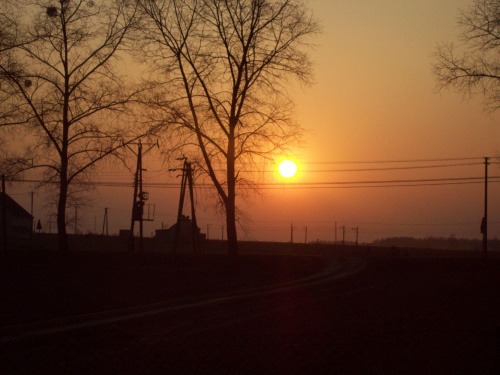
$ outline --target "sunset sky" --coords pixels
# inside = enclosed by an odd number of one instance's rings
[[[304,227],[308,227],[308,240],[334,241],[334,225],[347,227],[346,240],[354,240],[353,228],[358,227],[361,242],[392,236],[448,236],[480,238],[479,226],[483,215],[484,189],[482,182],[470,184],[406,187],[382,187],[368,182],[475,177],[485,176],[481,157],[497,157],[500,153],[500,113],[485,113],[480,96],[466,97],[450,90],[436,92],[436,80],[432,73],[433,52],[440,42],[457,41],[459,9],[471,4],[469,0],[410,1],[406,0],[309,0],[310,5],[323,26],[323,33],[317,37],[311,56],[314,63],[315,81],[311,87],[290,86],[296,106],[296,117],[306,130],[303,147],[286,155],[298,164],[297,176],[287,181],[277,175],[277,166],[271,165],[256,177],[262,188],[261,195],[238,201],[241,211],[241,222],[246,230],[239,233],[239,239],[290,241],[290,225],[298,227],[293,237],[297,242],[304,241]],[[81,232],[101,232],[104,207],[109,207],[110,234],[129,228],[133,189],[122,187],[99,187],[90,207],[79,212]],[[146,236],[162,226],[169,227],[175,222],[179,188],[145,188],[150,194],[150,203],[156,204],[155,222],[146,224]],[[198,190],[198,221],[203,232],[209,227],[209,238],[222,238],[223,215],[215,215],[209,200],[203,198],[205,190]],[[165,170],[155,153],[145,156],[145,182],[172,182],[180,184],[180,178]],[[489,192],[489,237],[500,236],[500,184],[491,182]],[[124,169],[109,169],[98,176],[99,181],[132,181],[132,174]],[[35,196],[35,219],[41,218],[44,231],[48,231],[48,215],[43,206],[44,196],[40,191]],[[29,210],[31,186],[19,186],[11,195]],[[500,165],[491,164],[489,176],[500,176]],[[421,166],[433,166],[433,168],[393,169]],[[334,185],[339,182],[361,182],[357,184]],[[398,163],[374,163],[372,162],[405,161]],[[56,231],[54,217],[51,231]]]

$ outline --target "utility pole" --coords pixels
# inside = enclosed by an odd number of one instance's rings
[[[193,248],[194,252],[200,252],[200,240],[197,223],[195,210],[194,195],[194,178],[193,180],[194,168],[192,167],[192,163],[186,163],[187,171],[188,184],[190,196],[191,208],[191,214],[192,218],[191,222],[192,228],[192,234]]]
[[[181,228],[183,207],[185,199],[185,190],[187,181],[186,170],[186,158],[181,158],[178,160],[185,160],[182,168],[181,185],[179,202],[177,220],[175,235],[174,240],[174,247],[173,251],[176,252],[177,250],[179,237]]]
[[[143,216],[143,211],[144,203],[142,199],[142,149],[142,144],[139,139],[138,145],[137,164],[135,177],[134,190],[134,202],[132,219],[131,226],[131,233],[134,229],[134,222],[139,221],[140,227],[139,238],[139,247],[141,252],[142,250],[143,224],[142,220]]]
[[[209,238],[209,224],[207,224],[207,241]]]
[[[357,248],[358,244],[359,231],[359,227],[358,227],[354,228],[354,229],[356,233],[356,238],[355,245]]]
[[[483,256],[486,257],[488,250],[488,243],[487,245],[488,237],[488,173],[489,157],[485,157],[485,181],[484,185],[485,189],[484,196],[484,216],[481,225],[481,232],[483,235],[482,248],[483,246]]]
[[[137,163],[134,181],[134,191],[131,224],[129,238],[129,251],[135,251],[134,228],[135,221],[139,221],[139,248],[141,252],[143,249],[143,223],[144,219],[143,217],[145,201],[148,199],[148,193],[143,192],[143,171],[146,170],[142,168],[142,157],[151,150],[154,146],[158,146],[158,143],[154,143],[144,144],[150,147],[147,150],[143,152],[143,143],[140,140],[136,143],[126,144],[126,147],[134,153],[137,157]],[[133,144],[138,146],[137,153],[128,145]]]
[[[294,226],[292,222],[291,224],[291,243],[294,243],[294,239],[293,236],[295,230],[302,230],[302,228],[305,232],[305,236],[304,243],[307,243],[307,241],[308,227],[306,226],[304,227]]]
[[[339,228],[342,230],[342,246],[346,245],[345,244],[345,225],[343,225]]]
[[[186,158],[181,158],[178,160],[184,160],[182,171],[181,187],[179,204],[177,222],[174,241],[174,252],[176,252],[179,240],[179,237],[181,228],[183,207],[185,198],[186,185],[188,187],[190,196],[191,210],[191,215],[192,243],[194,252],[199,252],[200,248],[198,228],[196,218],[194,196],[194,178],[193,180],[194,169],[192,163],[188,162]],[[172,169],[174,172],[176,169]]]
[[[109,208],[105,207],[103,222],[102,232],[101,235],[104,235],[105,229],[106,231],[106,236],[109,236],[109,232],[108,215],[108,209]]]
[[[335,221],[335,232],[334,243],[336,246],[337,242],[337,221]]]

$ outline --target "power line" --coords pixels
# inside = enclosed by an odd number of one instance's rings
[[[302,170],[301,173],[311,173],[334,172],[362,172],[381,171],[404,170],[427,169],[439,168],[454,167],[469,166],[478,165],[482,165],[485,163],[478,162],[476,163],[468,163],[452,164],[432,165],[422,166],[400,167],[374,168],[366,168],[344,169],[329,169],[307,170]],[[275,170],[261,170],[263,171],[255,170],[242,170],[242,172],[249,173],[273,173],[278,172]],[[217,171],[223,171],[222,169]]]
[[[379,164],[402,163],[413,163],[436,162],[458,161],[479,160],[484,160],[484,157],[470,157],[466,158],[454,158],[432,159],[418,159],[396,160],[390,160],[368,161],[342,161],[320,162],[305,162],[301,164],[319,165],[342,164]]]
[[[370,180],[362,181],[336,181],[320,182],[306,183],[308,182],[300,183],[265,183],[259,184],[265,186],[304,186],[327,185],[340,185],[363,184],[383,184],[406,183],[424,183],[433,182],[431,183],[439,182],[462,181],[466,181],[483,180],[485,177],[456,177],[454,178],[447,178],[425,179],[417,179],[395,180],[382,180],[368,181]],[[490,179],[499,179],[500,176],[491,176]]]
[[[384,180],[342,181],[310,182],[298,183],[261,183],[256,185],[262,189],[299,189],[322,188],[353,188],[386,187],[432,186],[455,185],[473,184],[482,183],[483,177],[457,177],[455,178],[419,179],[393,180]],[[73,183],[80,185],[89,185],[103,187],[125,187],[129,188],[133,187],[133,183],[116,181],[97,181],[91,182]],[[179,184],[171,183],[152,183],[145,183],[144,186],[155,188],[170,188],[177,189]],[[12,182],[39,183],[43,180],[33,179],[26,179],[16,178],[8,180]],[[492,176],[488,178],[491,183],[499,182],[500,176]],[[206,183],[202,184],[198,184],[197,187],[204,188],[212,188],[213,184]],[[252,189],[241,185],[238,189],[243,190]]]
[[[478,161],[485,159],[482,157],[470,157],[468,158],[456,158],[434,159],[418,159],[396,160],[364,161],[342,161],[320,162],[301,162],[302,165],[331,165],[354,164],[389,164],[412,163],[448,162],[457,161],[467,161],[476,160],[479,162],[471,163],[459,163],[449,164],[429,165],[413,166],[399,167],[348,169],[332,169],[310,170],[305,170],[302,172],[334,172],[367,171],[378,171],[422,169],[440,168],[466,166],[481,165],[485,163]],[[109,175],[121,175],[126,176],[130,175],[130,172],[124,171],[107,171],[102,173]],[[162,169],[148,170],[148,173],[164,174],[168,172],[168,168]],[[246,170],[242,169],[242,171],[251,173],[276,172],[276,170]],[[214,171],[224,172],[224,169],[217,169]],[[491,164],[500,164],[500,162],[491,162]]]
[[[422,166],[400,167],[378,168],[373,168],[351,169],[332,169],[312,170],[308,170],[310,171],[305,170],[302,172],[355,172],[378,171],[404,170],[427,169],[439,168],[468,166],[484,164],[479,162],[477,163],[471,163],[449,164],[438,165]]]
[[[474,165],[483,165],[484,163],[477,162],[479,163],[470,163],[450,164],[428,165],[421,165],[409,167],[399,167],[377,168],[360,168],[338,169],[311,169],[309,170],[305,169],[300,172],[305,173],[338,172],[361,172],[384,171],[409,170],[416,169],[429,169],[436,168],[459,167],[464,167]],[[278,170],[268,170],[242,170],[242,172],[249,173],[274,173]],[[221,172],[224,170],[220,169],[219,172]]]
[[[429,183],[407,184],[398,184],[376,185],[366,185],[332,186],[295,186],[286,188],[292,190],[307,189],[344,189],[367,188],[384,188],[407,187],[414,187],[437,186],[458,185],[481,184],[483,183],[480,181],[474,181],[470,182],[460,182],[438,183]],[[263,190],[282,190],[284,187],[264,187]],[[489,183],[496,183],[500,181],[489,181]]]
[[[312,173],[335,172],[360,172],[383,171],[404,170],[427,169],[432,169],[454,167],[472,166],[485,164],[481,162],[476,162],[474,163],[460,163],[450,164],[428,165],[412,166],[394,167],[372,168],[360,168],[338,169],[313,169],[309,170],[305,169],[300,172],[304,173]],[[266,169],[262,170],[252,169],[249,170],[241,169],[241,172],[248,173],[276,173],[278,169]],[[115,172],[102,172],[105,175],[116,175],[128,177],[129,173]],[[152,171],[148,170],[148,174],[152,173],[166,175],[169,170],[160,170]],[[331,164],[343,164],[341,162],[334,163],[301,163],[302,165],[317,164],[317,165],[321,164],[326,165]],[[216,169],[215,172],[225,172],[225,169]],[[498,163],[493,162],[490,164],[500,164],[500,162]],[[357,164],[364,164],[364,162],[360,162]],[[102,173],[97,171],[97,175]],[[344,164],[349,164],[349,162],[345,162]],[[385,163],[384,161],[379,163]],[[386,163],[392,163],[391,161]]]

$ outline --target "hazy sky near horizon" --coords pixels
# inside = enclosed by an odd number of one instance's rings
[[[431,70],[437,44],[450,41],[458,43],[458,25],[459,9],[465,9],[471,2],[466,0],[418,1],[375,0],[371,1],[316,1],[310,2],[324,29],[313,54],[316,82],[313,86],[296,91],[299,120],[309,130],[305,146],[297,157],[304,162],[298,181],[359,181],[455,178],[484,175],[484,166],[457,167],[381,172],[320,173],[307,170],[342,169],[407,166],[416,164],[364,165],[352,164],[307,164],[312,163],[438,159],[498,156],[500,149],[500,114],[484,112],[480,95],[470,98],[450,90],[437,91],[435,78]],[[370,240],[377,237],[406,235],[423,236],[431,235],[480,237],[479,225],[483,213],[484,185],[465,185],[389,188],[322,189],[285,191],[266,200],[269,216],[281,211],[300,228],[307,225],[309,239],[332,239],[334,221],[349,228],[360,226],[360,240]],[[498,185],[490,184],[489,216],[491,237],[500,235]],[[490,176],[499,174],[497,165],[490,165]],[[323,228],[316,237],[309,227]],[[444,163],[423,163],[432,166]]]
[[[335,164],[339,162],[356,162],[493,157],[500,155],[500,113],[484,112],[480,95],[468,98],[451,90],[436,92],[436,82],[432,72],[433,53],[440,42],[457,41],[459,9],[470,5],[470,0],[349,0],[309,0],[310,5],[323,27],[323,32],[313,42],[317,45],[311,52],[315,73],[315,83],[309,87],[294,86],[291,90],[297,109],[297,118],[307,130],[303,147],[288,155],[297,161],[300,170],[291,183],[339,182],[477,177],[485,175],[480,159],[470,161],[478,165],[428,169],[355,172],[324,172],[328,170],[382,167],[386,165]],[[241,217],[247,232],[240,231],[240,239],[290,241],[290,224],[297,226],[296,241],[304,241],[304,227],[308,226],[308,240],[334,240],[334,223],[348,227],[347,240],[353,240],[352,228],[359,227],[360,242],[391,236],[435,236],[480,237],[479,226],[483,212],[484,186],[480,184],[438,186],[354,188],[326,188],[300,189],[283,186],[276,189],[264,189],[261,195],[239,205],[245,213]],[[101,231],[103,207],[110,207],[110,233],[129,227],[132,190],[123,188],[99,188],[93,204],[82,214],[81,231]],[[156,203],[156,221],[147,225],[146,234],[164,225],[169,227],[175,221],[178,190],[150,188],[151,203]],[[210,224],[210,238],[221,238],[223,220],[214,217],[212,208],[200,199],[198,223],[204,232]],[[500,185],[492,183],[490,187],[490,237],[500,236]],[[168,173],[157,166],[145,174],[145,181],[166,181]],[[42,223],[48,223],[42,205],[39,201],[35,206],[35,217],[42,217]],[[19,193],[18,200],[29,208],[27,193]],[[261,177],[263,182],[279,181],[275,174]],[[500,175],[499,165],[490,165],[490,175]],[[426,165],[438,165],[444,162],[431,162]],[[122,172],[121,177],[131,179]]]

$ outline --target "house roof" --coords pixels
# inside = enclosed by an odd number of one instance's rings
[[[7,194],[3,192],[0,192],[0,209],[2,206],[3,198],[5,195],[6,211],[13,215],[13,216],[30,218],[31,219],[33,218],[31,214],[28,212],[13,199]]]
[[[180,225],[180,229],[183,230],[187,229],[191,230],[192,222],[192,221],[189,217],[189,216],[182,215]],[[177,227],[177,223],[174,223],[170,228],[166,229],[159,229],[155,231],[156,235],[163,234],[167,234],[171,232],[173,233],[176,229]],[[196,231],[200,232],[201,230],[198,226]]]

